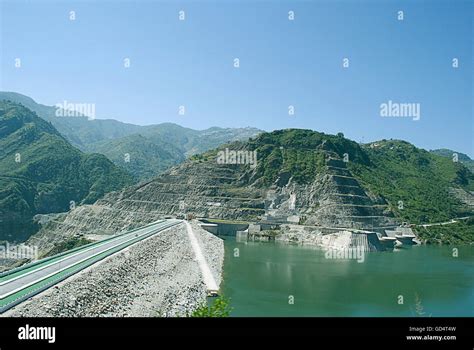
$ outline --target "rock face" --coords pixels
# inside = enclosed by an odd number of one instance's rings
[[[452,194],[469,207],[469,208],[474,209],[474,191],[467,191],[460,188],[451,188],[450,190]]]
[[[294,215],[302,217],[301,223],[309,225],[317,225],[333,227],[343,227],[347,228],[381,230],[382,227],[394,225],[394,220],[383,210],[388,207],[386,202],[371,195],[363,189],[357,180],[346,167],[346,163],[339,159],[328,157],[324,171],[317,175],[312,183],[305,185],[294,184],[290,179],[287,184],[267,193],[267,213],[271,216],[286,218]]]
[[[207,291],[186,232],[186,227],[182,224],[159,233],[120,252],[64,281],[57,286],[42,293],[8,311],[4,316],[24,317],[94,317],[101,316],[120,317],[124,316],[163,317],[186,316],[206,301]],[[205,258],[218,285],[220,285],[224,252],[223,240],[201,229],[197,224],[193,222],[192,227]]]
[[[53,248],[55,244],[75,236],[91,234],[111,234],[136,228],[157,220],[168,214],[193,213],[199,217],[256,219],[258,214],[264,214],[262,195],[258,190],[247,188],[239,188],[232,184],[238,179],[238,171],[229,167],[217,167],[207,163],[188,162],[171,169],[151,181],[130,187],[121,192],[110,193],[92,205],[84,205],[76,208],[64,216],[48,222],[39,233],[33,236],[27,243],[39,247],[41,253],[46,253]]]

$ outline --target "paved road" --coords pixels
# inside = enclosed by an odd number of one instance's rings
[[[87,245],[79,249],[34,263],[26,265],[14,272],[1,275],[0,280],[0,312],[4,312],[9,308],[53,285],[73,274],[116,252],[167,228],[183,222],[180,220],[171,219],[157,222],[146,226],[142,228],[125,233],[106,240]]]
[[[452,224],[460,222],[458,221],[461,220],[466,220],[470,218],[468,217],[460,217],[462,218],[451,219],[450,221],[435,223],[429,224],[425,224],[415,225],[417,226],[421,226],[425,228],[428,227],[435,226],[439,226]]]

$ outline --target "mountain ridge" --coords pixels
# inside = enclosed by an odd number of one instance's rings
[[[163,123],[144,126],[125,123],[112,119],[96,119],[90,120],[84,116],[69,117],[65,116],[56,117],[57,107],[39,104],[29,97],[15,92],[0,92],[0,100],[10,100],[21,104],[33,111],[40,117],[49,122],[72,144],[84,152],[103,154],[113,161],[116,165],[130,172],[137,181],[145,180],[164,171],[167,167],[181,162],[188,156],[208,150],[230,141],[247,139],[263,131],[250,127],[240,128],[227,128],[213,127],[202,130],[196,130],[184,127],[174,123]],[[140,139],[131,135],[141,135]]]
[[[120,189],[132,183],[131,176],[118,168],[103,155],[95,154],[84,154],[73,146],[49,123],[24,106],[12,102],[0,101],[0,181],[1,185],[0,196],[0,239],[23,240],[36,230],[37,226],[33,221],[33,216],[37,214],[68,211],[73,203],[92,203],[109,191]]]

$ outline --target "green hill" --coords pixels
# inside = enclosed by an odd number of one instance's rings
[[[72,201],[77,204],[94,202],[108,192],[120,189],[132,182],[131,177],[124,171],[118,168],[102,154],[84,154],[74,147],[50,124],[25,107],[11,102],[0,101],[0,239],[20,241],[25,239],[35,231],[36,227],[32,219],[35,214],[68,211]]]
[[[454,163],[449,159],[418,148],[407,142],[395,140],[383,140],[362,146],[370,160],[370,165],[366,166],[355,163],[350,164],[352,171],[370,191],[387,199],[394,214],[405,221],[418,224],[443,221],[462,216],[469,215],[470,211],[461,201],[452,194],[452,188],[460,188],[467,191],[474,191],[474,175],[461,163]]]
[[[288,129],[261,134],[248,142],[237,142],[191,158],[195,162],[214,162],[218,151],[227,148],[238,150],[257,151],[258,161],[255,170],[248,166],[235,165],[241,167],[238,186],[262,189],[285,187],[298,194],[297,187],[291,186],[296,183],[303,189],[300,198],[309,192],[308,198],[304,198],[306,209],[301,212],[308,216],[318,212],[324,212],[323,206],[330,207],[329,213],[339,216],[350,215],[355,218],[362,216],[368,218],[382,214],[375,211],[369,212],[361,208],[378,206],[384,210],[384,216],[392,217],[399,223],[423,224],[447,221],[456,218],[474,215],[473,204],[474,176],[462,162],[454,162],[450,159],[416,147],[408,142],[395,140],[384,140],[362,145],[338,135],[329,135],[308,130]],[[420,237],[430,242],[451,243],[455,241],[474,242],[474,225],[460,224],[456,226],[449,225],[420,230]],[[315,190],[330,179],[337,179],[331,190]],[[341,204],[329,199],[325,205],[321,199],[332,197],[345,198]],[[337,207],[356,208],[351,214],[342,210],[338,214]],[[370,229],[372,225],[365,220],[364,227]],[[333,225],[341,221],[333,218]],[[316,214],[317,220],[321,220],[321,214]],[[364,192],[359,191],[358,186],[363,188]]]

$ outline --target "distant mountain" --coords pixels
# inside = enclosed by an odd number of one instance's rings
[[[185,157],[182,151],[178,148],[157,138],[152,142],[147,138],[139,134],[134,134],[120,138],[97,142],[86,147],[86,151],[98,153],[105,155],[117,165],[123,168],[135,177],[136,181],[152,178],[172,166],[184,161]]]
[[[458,160],[458,161],[464,164],[470,171],[474,173],[474,160],[473,160],[467,155],[463,153],[454,151],[449,149],[437,149],[435,150],[431,150],[430,152],[444,157],[451,158],[451,160],[454,160],[456,155]]]
[[[52,124],[40,118],[33,112],[24,106],[12,102],[0,101],[0,240],[20,241],[26,239],[36,228],[32,219],[35,214],[41,213],[64,212],[69,210],[72,202],[79,204],[93,203],[107,192],[120,189],[132,183],[130,175],[117,167],[103,155],[95,154],[84,154],[73,146],[56,130]]]
[[[385,228],[397,226],[403,222],[415,224],[434,223],[474,215],[474,175],[462,164],[418,148],[407,142],[395,140],[384,140],[362,145],[338,135],[329,135],[310,130],[288,129],[261,134],[247,141],[236,141],[192,157],[151,180],[107,195],[91,206],[84,206],[69,213],[61,223],[48,224],[31,240],[30,244],[42,244],[45,251],[53,247],[55,241],[100,229],[111,232],[139,226],[156,220],[163,215],[191,213],[197,217],[249,221],[294,219],[298,222],[310,226],[365,229],[383,232]],[[474,219],[456,224],[416,230],[421,239],[429,243],[461,244],[474,242]]]
[[[159,174],[168,167],[183,161],[188,156],[214,148],[224,143],[236,140],[245,140],[258,134],[263,131],[255,128],[221,128],[215,127],[204,130],[194,130],[171,123],[143,126],[124,123],[110,119],[96,119],[90,120],[86,117],[60,117],[56,116],[58,108],[54,106],[45,106],[24,95],[12,92],[0,92],[0,100],[9,100],[23,105],[38,114],[38,116],[48,121],[72,144],[85,152],[103,153],[117,165],[127,170],[138,180],[143,180]],[[130,162],[123,162],[127,154],[130,155]]]
[[[185,160],[188,156],[206,151],[233,140],[246,140],[259,134],[260,130],[253,128],[212,128],[200,131],[187,128],[171,123],[164,123],[160,124],[144,127],[140,133],[109,140],[105,140],[93,143],[84,147],[84,151],[104,154],[116,164],[130,172],[137,181],[149,179],[161,173],[169,167],[180,163]]]
[[[92,143],[109,139],[113,139],[129,135],[140,131],[142,127],[136,125],[124,123],[110,119],[94,119],[90,120],[86,117],[77,116],[73,117],[61,116],[59,117],[55,115],[59,107],[53,106],[48,106],[36,103],[33,99],[24,95],[12,92],[0,92],[0,100],[9,100],[23,105],[29,109],[37,113],[38,116],[52,123],[55,128],[73,145],[84,151],[88,145]]]
[[[244,141],[259,134],[264,131],[259,129],[250,127],[242,128],[226,128],[214,127],[203,130],[196,130],[179,126],[179,125],[171,123],[162,123],[162,124],[147,126],[145,131],[141,133],[152,142],[163,141],[169,143],[177,147],[187,156],[203,152],[217,147],[225,143],[240,140]]]

